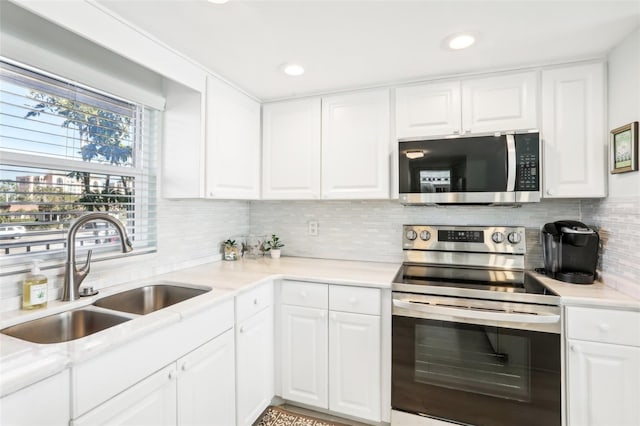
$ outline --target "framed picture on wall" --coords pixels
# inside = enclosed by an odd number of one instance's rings
[[[638,121],[636,121],[612,130],[610,140],[611,173],[613,174],[634,171],[638,171]]]

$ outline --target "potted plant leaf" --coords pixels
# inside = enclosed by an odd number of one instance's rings
[[[265,246],[265,251],[270,252],[272,259],[276,259],[280,258],[281,252],[280,248],[285,246],[280,239],[276,234],[272,234],[271,240],[266,241]]]
[[[228,239],[223,242],[224,248],[224,260],[230,260],[228,261],[238,260],[239,256],[239,249],[236,240]]]

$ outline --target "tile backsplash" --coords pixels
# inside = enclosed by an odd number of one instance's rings
[[[582,200],[582,208],[584,221],[599,228],[598,229],[601,241],[600,260],[599,268],[604,282],[608,285],[640,299],[640,195],[632,197],[611,197],[600,200]]]
[[[555,200],[523,205],[519,207],[458,206],[435,207],[419,206],[404,206],[394,200],[374,201],[260,201],[251,203],[250,218],[252,232],[277,233],[286,244],[283,255],[356,260],[401,262],[402,258],[401,238],[402,224],[467,225],[502,225],[523,226],[527,228],[527,268],[542,267],[542,251],[540,243],[539,230],[545,223],[562,219],[581,219],[580,200]],[[308,236],[307,231],[308,221],[319,221],[319,236]]]
[[[98,289],[133,280],[144,279],[159,274],[215,260],[220,258],[222,241],[235,234],[244,234],[249,232],[249,201],[175,200],[158,199],[157,234],[158,240],[156,253],[92,263],[91,272],[82,284],[91,285]],[[22,290],[21,283],[24,273],[0,276],[0,312],[14,310],[20,307]],[[49,300],[61,298],[62,276],[62,267],[42,270],[49,280]],[[62,254],[57,264],[65,262]]]

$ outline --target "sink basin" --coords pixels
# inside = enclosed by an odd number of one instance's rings
[[[144,315],[208,292],[211,289],[201,289],[168,284],[154,284],[126,291],[102,298],[93,303],[95,306],[134,314]]]
[[[0,333],[35,343],[44,343],[44,344],[65,342],[81,338],[92,334],[124,322],[130,320],[130,318],[108,313],[85,309],[80,309],[64,312],[23,323],[0,330]]]

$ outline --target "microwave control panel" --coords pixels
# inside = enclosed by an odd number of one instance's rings
[[[515,191],[538,191],[540,188],[540,169],[539,165],[540,161],[539,136],[536,132],[529,134],[521,134],[515,136],[516,142],[516,174]]]

